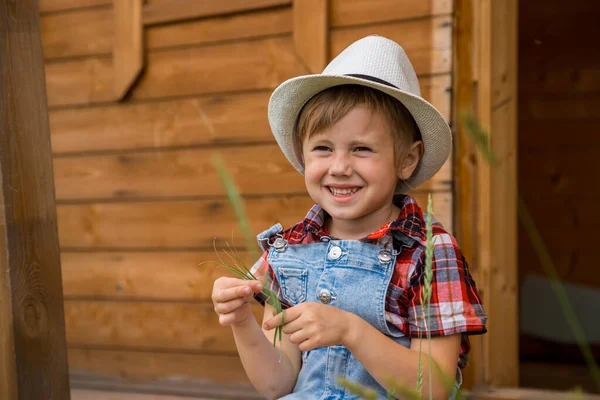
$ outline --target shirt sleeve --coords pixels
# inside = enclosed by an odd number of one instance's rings
[[[487,317],[483,308],[481,299],[462,253],[454,237],[447,233],[434,235],[434,251],[432,265],[431,297],[428,311],[423,299],[423,293],[425,278],[425,249],[422,245],[422,253],[416,266],[409,292],[408,320],[410,328],[410,337],[426,336],[428,330],[432,337],[461,333],[469,335],[485,333]]]
[[[253,275],[260,281],[262,282],[265,289],[260,293],[254,295],[254,297],[260,304],[264,306],[265,302],[269,303],[269,296],[271,293],[276,296],[284,309],[291,307],[283,298],[282,299],[280,286],[277,277],[268,261],[268,255],[269,251],[267,249],[254,264],[250,270]]]

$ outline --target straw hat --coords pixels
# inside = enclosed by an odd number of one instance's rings
[[[328,88],[339,85],[352,84],[366,86],[383,92],[399,100],[413,116],[420,130],[424,147],[424,154],[416,170],[408,180],[398,183],[395,193],[404,193],[431,178],[442,166],[448,158],[452,145],[452,135],[448,123],[435,107],[421,97],[419,85],[414,69],[403,48],[392,40],[379,36],[368,36],[353,43],[332,60],[322,73],[297,77],[287,80],[275,89],[269,101],[268,116],[271,128],[277,142],[290,163],[303,175],[304,167],[300,151],[296,147],[293,135],[297,118],[303,106],[316,94]]]

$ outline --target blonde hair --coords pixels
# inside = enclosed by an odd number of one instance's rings
[[[401,166],[409,147],[414,141],[421,140],[420,131],[412,115],[400,101],[378,90],[359,85],[341,85],[329,88],[312,97],[303,107],[299,115],[296,126],[296,145],[298,149],[302,149],[302,143],[316,132],[327,129],[339,121],[353,108],[360,105],[366,106],[370,111],[378,113],[386,119],[391,132],[394,145],[394,155],[397,168]],[[401,177],[406,180],[409,177]]]

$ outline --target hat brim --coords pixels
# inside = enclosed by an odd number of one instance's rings
[[[291,164],[303,175],[304,167],[295,145],[294,134],[294,127],[298,116],[303,106],[316,94],[331,87],[347,84],[354,84],[369,87],[383,92],[399,100],[410,112],[419,128],[424,145],[424,152],[419,164],[410,179],[399,183],[396,189],[396,193],[405,193],[417,187],[433,176],[443,165],[449,157],[452,146],[452,134],[449,126],[445,119],[435,107],[421,97],[394,87],[364,79],[343,75],[332,75],[316,74],[302,76],[290,79],[281,84],[271,95],[268,108],[268,116],[273,134],[282,151]]]

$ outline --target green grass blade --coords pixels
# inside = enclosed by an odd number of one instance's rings
[[[213,159],[213,164],[225,189],[230,202],[234,209],[238,223],[242,231],[246,244],[247,248],[253,259],[258,257],[258,252],[254,237],[246,214],[245,207],[233,178],[227,170],[220,156],[215,156]]]

